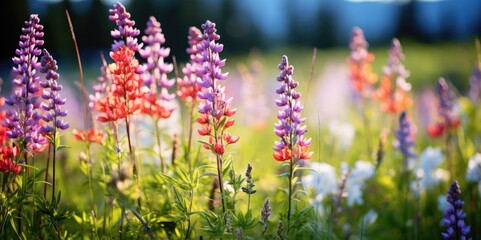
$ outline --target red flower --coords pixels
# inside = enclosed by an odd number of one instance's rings
[[[16,164],[13,160],[14,156],[16,156],[18,152],[18,148],[16,147],[3,146],[1,147],[0,148],[0,171],[7,173],[10,172],[17,174],[22,170],[22,166]]]
[[[156,94],[152,93],[148,93],[143,96],[141,104],[141,112],[152,116],[161,118],[165,119],[169,118],[174,110],[175,109],[168,109],[158,98]]]
[[[3,124],[0,124],[0,143],[4,143],[9,139],[6,134],[6,133],[9,129],[3,126]],[[2,110],[1,112],[0,110],[0,121],[4,121],[3,120],[6,116],[6,111]],[[5,98],[1,97],[0,100],[0,107],[4,105],[5,101]]]
[[[190,78],[189,77],[190,76],[184,76],[184,78],[179,78],[177,79],[178,87],[177,95],[187,103],[194,104],[194,102],[198,100],[197,95],[201,88],[197,85],[196,81],[197,75],[196,77],[193,73]],[[189,79],[192,78],[194,78],[193,80]]]
[[[235,137],[234,137],[229,133],[225,133],[224,136],[225,140],[227,143],[228,144],[233,144],[237,142],[240,138],[239,136]]]
[[[296,150],[296,154],[298,159],[301,160],[308,160],[312,157],[313,153],[314,152],[309,152],[309,147],[307,146],[299,146]]]
[[[110,56],[116,62],[108,65],[107,72],[113,79],[113,85],[108,88],[106,97],[97,101],[96,108],[99,112],[106,114],[98,117],[98,120],[102,122],[115,121],[121,118],[124,118],[140,109],[141,107],[139,100],[144,94],[142,90],[141,92],[142,80],[139,73],[139,62],[134,57],[135,52],[127,47],[124,46],[114,51],[110,52]]]
[[[102,143],[104,137],[104,133],[97,129],[90,129],[86,131],[82,131],[75,129],[73,129],[72,132],[76,140],[85,141],[87,141],[91,143]]]
[[[461,123],[459,119],[453,119],[452,121],[446,124],[439,122],[435,124],[430,125],[428,128],[428,133],[431,137],[435,138],[440,137],[447,131],[452,130],[450,129],[455,129],[459,127]]]
[[[273,154],[274,159],[278,161],[283,161],[290,160],[292,158],[292,154],[290,149],[286,147],[284,147],[284,148],[278,151]]]
[[[388,76],[383,76],[381,80],[381,84],[379,88],[375,90],[373,97],[381,102],[381,110],[387,113],[392,113],[396,114],[401,112],[405,110],[411,106],[413,102],[411,98],[408,96],[408,92],[405,89],[393,86],[394,85],[392,77]]]
[[[213,147],[214,152],[220,155],[224,154],[225,149],[224,145],[217,143],[218,144],[214,144]]]

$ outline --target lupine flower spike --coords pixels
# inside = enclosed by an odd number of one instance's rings
[[[42,135],[40,131],[40,121],[42,117],[40,111],[40,89],[38,72],[41,67],[38,58],[42,52],[40,48],[44,42],[41,38],[43,37],[43,25],[39,24],[40,20],[36,14],[31,14],[29,21],[25,21],[25,26],[22,30],[23,35],[20,36],[19,49],[16,50],[16,57],[13,58],[13,63],[17,65],[13,69],[14,80],[13,81],[14,90],[12,95],[4,102],[12,108],[7,110],[6,116],[2,124],[8,129],[6,134],[9,138],[17,140],[21,149],[31,153],[38,152],[42,152],[46,147],[48,143]]]
[[[415,129],[410,120],[407,116],[407,114],[404,110],[399,117],[399,128],[396,133],[397,141],[394,146],[402,153],[404,164],[403,164],[405,171],[411,167],[410,161],[418,155],[413,151],[414,141]]]
[[[408,94],[411,89],[411,85],[405,80],[409,77],[409,73],[405,68],[403,64],[404,56],[401,45],[398,39],[393,39],[391,47],[389,51],[388,64],[384,69],[384,73],[381,79],[381,83],[380,88],[376,89],[373,96],[381,103],[381,110],[387,113],[399,113],[405,110],[411,106],[413,102],[412,101]]]
[[[41,67],[40,72],[46,73],[45,78],[46,80],[40,83],[43,89],[42,98],[48,101],[42,104],[42,108],[47,112],[43,119],[47,124],[41,127],[41,133],[48,134],[56,132],[56,129],[65,130],[69,127],[69,124],[63,120],[67,115],[67,111],[62,110],[62,106],[67,102],[65,98],[62,99],[59,94],[63,87],[57,82],[59,75],[56,71],[58,69],[56,60],[55,61],[47,50],[44,50],[44,54],[41,59]],[[48,124],[51,122],[51,125]]]
[[[62,119],[67,116],[67,111],[62,110],[62,106],[66,104],[66,99],[62,99],[59,94],[63,87],[57,83],[59,76],[57,72],[57,63],[46,49],[44,50],[44,54],[41,59],[41,65],[40,72],[45,73],[45,81],[41,82],[40,84],[43,89],[42,98],[47,101],[42,103],[42,108],[46,111],[46,115],[42,117],[46,124],[40,128],[40,131],[45,134],[51,136],[51,144],[53,145],[52,164],[52,199],[55,199],[56,163],[56,158],[57,146],[59,145],[58,138],[58,130],[66,130],[70,125]],[[46,180],[47,178],[49,164],[47,160]]]
[[[291,206],[293,187],[292,179],[294,178],[293,173],[294,165],[300,160],[309,160],[313,153],[308,150],[311,143],[311,138],[305,139],[304,135],[307,131],[306,126],[303,125],[306,119],[301,117],[301,113],[304,108],[299,100],[301,94],[294,89],[300,84],[298,82],[293,80],[292,76],[294,69],[293,65],[289,65],[287,56],[284,55],[282,58],[278,68],[281,72],[277,79],[282,85],[275,91],[279,95],[279,99],[275,101],[277,106],[282,108],[277,115],[278,121],[275,125],[275,133],[280,139],[275,142],[273,158],[278,161],[289,161],[289,174],[287,222],[288,227],[287,230],[289,233],[289,225],[291,213]]]
[[[147,62],[143,64],[144,68],[144,72],[142,76],[144,85],[149,88],[149,92],[143,96],[141,112],[158,118],[169,118],[174,109],[166,104],[174,99],[175,95],[169,93],[168,89],[172,87],[175,82],[175,79],[168,79],[167,74],[173,71],[173,65],[169,64],[164,61],[170,54],[170,48],[166,48],[162,46],[165,42],[165,38],[161,28],[161,24],[157,21],[155,17],[151,16],[148,21],[145,31],[146,35],[141,38],[146,45],[145,48],[139,50],[141,57],[145,59]]]
[[[304,108],[299,100],[301,94],[294,89],[300,84],[298,82],[293,80],[292,76],[294,68],[292,65],[288,65],[288,60],[287,56],[283,56],[278,67],[282,74],[276,80],[282,84],[275,92],[279,95],[279,99],[275,101],[277,106],[283,108],[277,114],[278,121],[275,125],[275,134],[281,139],[275,142],[275,152],[273,156],[276,161],[287,161],[292,159],[299,160],[309,160],[313,153],[308,150],[311,143],[311,138],[304,139],[304,135],[307,131],[306,126],[303,125],[306,119],[301,117],[301,113]]]
[[[177,79],[178,87],[177,95],[185,102],[188,106],[193,107],[198,99],[197,96],[198,92],[202,89],[197,85],[197,81],[199,81],[197,71],[202,65],[202,64],[196,56],[197,54],[201,54],[197,46],[202,40],[202,33],[198,28],[194,27],[189,27],[188,38],[189,47],[186,51],[190,56],[190,61],[184,66],[182,70],[184,77]]]
[[[461,192],[460,187],[457,181],[453,181],[448,191],[447,200],[449,204],[448,208],[444,213],[444,217],[443,221],[447,231],[441,233],[442,238],[445,240],[466,240],[470,231],[470,226],[465,223],[466,214],[462,208],[464,204],[460,197]]]
[[[456,105],[456,101],[454,93],[450,88],[446,80],[441,77],[438,81],[436,87],[439,99],[438,118],[435,123],[428,127],[428,132],[431,137],[439,137],[450,131],[455,129],[460,126],[459,112]]]
[[[352,31],[351,40],[350,44],[351,54],[348,60],[348,64],[350,68],[350,76],[352,89],[359,93],[363,97],[370,97],[372,89],[372,85],[377,81],[377,75],[372,71],[371,62],[375,59],[374,55],[368,51],[368,44],[364,36],[363,30],[358,27],[354,27]]]
[[[130,19],[130,15],[122,4],[118,2],[115,4],[113,9],[110,9],[110,20],[115,22],[118,28],[110,32],[111,36],[115,39],[109,56],[116,62],[108,65],[107,72],[113,79],[113,84],[108,90],[107,97],[96,102],[96,109],[105,115],[98,116],[99,121],[104,122],[116,121],[119,119],[127,118],[127,116],[139,110],[141,106],[139,100],[143,94],[141,90],[142,85],[142,81],[141,77],[142,69],[138,61],[134,56],[141,46],[135,37],[141,32],[138,29],[134,28],[135,22]]]
[[[240,137],[234,137],[226,130],[233,126],[235,121],[232,118],[237,110],[230,107],[232,98],[226,98],[224,91],[225,88],[219,82],[227,79],[227,73],[222,73],[221,69],[225,64],[225,60],[220,59],[219,54],[223,49],[223,45],[216,42],[221,38],[217,33],[216,24],[209,21],[201,25],[203,31],[202,40],[197,46],[199,53],[196,57],[199,62],[203,62],[197,72],[200,78],[197,83],[203,90],[197,94],[201,101],[198,107],[198,112],[202,115],[197,120],[203,127],[197,131],[202,136],[208,136],[209,140],[204,143],[204,148],[210,150],[216,155],[217,161],[218,178],[221,194],[223,194],[222,167],[222,161],[226,146],[237,142]],[[225,212],[224,200],[222,196],[223,210]]]
[[[259,222],[263,227],[261,235],[264,235],[267,230],[268,226],[268,221],[269,217],[271,214],[271,210],[270,203],[269,199],[266,199],[263,205],[261,212],[261,216]]]

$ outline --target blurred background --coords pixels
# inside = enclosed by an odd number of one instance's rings
[[[366,37],[372,46],[389,43],[392,37],[408,37],[418,41],[434,43],[442,41],[467,41],[481,33],[481,1],[475,0],[295,0],[224,0],[128,0],[121,1],[132,15],[132,19],[136,21],[136,27],[142,30],[149,16],[153,15],[160,21],[167,39],[166,45],[171,47],[174,55],[181,59],[185,58],[186,38],[188,26],[199,26],[208,19],[217,23],[220,34],[228,52],[244,52],[254,47],[264,49],[289,45],[304,45],[321,48],[346,47],[348,43],[352,26],[358,26],[364,29]],[[21,28],[31,13],[37,13],[45,27],[45,35],[46,47],[60,49],[61,54],[71,57],[74,52],[65,11],[69,10],[80,47],[85,50],[108,48],[112,40],[108,31],[115,27],[108,19],[108,10],[117,1],[109,0],[2,0],[0,4],[0,22],[3,33],[3,49],[0,53],[0,58],[9,58],[14,54]]]
[[[325,58],[344,60],[349,54],[348,46],[352,28],[357,25],[363,29],[371,50],[376,54],[376,62],[372,64],[380,73],[385,61],[391,40],[394,36],[400,39],[405,51],[407,68],[413,71],[411,80],[416,84],[427,79],[434,81],[438,75],[447,75],[461,88],[467,88],[467,79],[476,60],[475,38],[481,34],[481,1],[476,0],[276,0],[129,0],[121,1],[132,15],[131,19],[136,20],[136,27],[143,33],[147,19],[152,15],[160,22],[167,41],[165,46],[171,48],[171,56],[175,56],[178,62],[186,62],[187,35],[188,27],[199,26],[207,20],[215,21],[224,46],[223,57],[230,58],[247,56],[254,50],[268,58],[270,52],[276,62],[271,63],[274,73],[281,54],[293,54],[294,66],[310,64],[313,48],[317,48],[320,61]],[[0,78],[9,79],[9,72],[24,22],[31,13],[37,13],[45,27],[45,46],[59,62],[60,72],[75,69],[77,65],[75,51],[66,16],[66,9],[72,20],[84,67],[97,70],[87,77],[97,76],[100,65],[100,53],[107,54],[112,42],[110,31],[116,26],[108,20],[108,10],[116,2],[111,0],[1,0],[0,5],[0,26],[2,30],[2,49],[0,53]],[[297,56],[301,56],[302,60],[297,61]]]

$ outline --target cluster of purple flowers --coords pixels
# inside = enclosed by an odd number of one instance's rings
[[[130,19],[131,13],[127,12],[124,6],[119,2],[117,2],[112,9],[109,9],[110,17],[109,15],[109,20],[115,22],[118,28],[111,31],[111,36],[115,39],[120,39],[118,40],[114,40],[114,43],[112,45],[112,51],[115,51],[123,46],[127,46],[127,47],[135,52],[139,50],[142,46],[142,44],[139,44],[136,37],[140,34],[140,30],[134,27],[135,21]]]
[[[142,37],[142,41],[147,44],[144,49],[140,49],[139,52],[142,58],[146,59],[146,63],[143,64],[144,70],[143,80],[145,85],[150,86],[151,92],[155,94],[157,85],[161,87],[160,94],[161,100],[170,101],[175,97],[173,94],[168,94],[167,89],[173,86],[175,79],[168,79],[166,75],[173,71],[173,64],[164,63],[164,59],[168,57],[170,53],[170,48],[166,48],[162,46],[166,41],[163,33],[162,32],[161,25],[154,16],[151,16],[147,22],[147,26],[145,30],[146,35]]]
[[[42,95],[41,95],[43,99],[48,101],[42,103],[42,108],[46,111],[46,115],[43,118],[43,120],[48,123],[40,128],[43,133],[48,134],[54,132],[56,128],[63,130],[66,130],[70,125],[62,119],[60,119],[67,116],[67,112],[62,110],[61,107],[66,103],[66,99],[62,99],[59,94],[63,87],[56,81],[59,77],[59,74],[56,72],[58,68],[56,60],[54,60],[48,51],[44,49],[44,54],[41,59],[41,67],[40,72],[45,73],[46,80],[40,84],[44,89]],[[48,125],[49,122],[52,122],[52,125]]]
[[[407,116],[407,114],[404,110],[399,117],[399,129],[397,130],[396,137],[397,137],[396,148],[402,153],[404,161],[404,166],[405,168],[409,167],[409,160],[417,156],[413,149],[414,143],[414,130],[411,122]]]
[[[6,101],[9,108],[2,124],[8,129],[6,135],[12,139],[17,139],[23,149],[29,152],[42,152],[48,144],[43,134],[53,133],[57,128],[63,130],[68,129],[68,123],[64,122],[61,118],[66,116],[67,113],[60,108],[66,101],[59,96],[62,86],[57,83],[58,76],[56,62],[49,53],[45,50],[40,63],[38,60],[42,53],[43,39],[43,25],[41,25],[38,15],[32,14],[22,30],[22,35],[20,36],[19,49],[16,50],[16,55],[13,59],[13,63],[17,66],[13,68],[13,81],[14,91]],[[45,81],[41,82],[39,73],[45,73]],[[41,126],[40,120],[44,120],[48,124]],[[48,101],[42,103],[41,98]],[[54,123],[48,126],[49,121]]]
[[[278,121],[275,125],[275,134],[281,139],[275,142],[274,150],[277,152],[273,155],[275,160],[280,161],[290,160],[294,157],[296,161],[299,160],[309,160],[313,153],[308,151],[311,143],[311,138],[305,139],[304,135],[307,131],[306,126],[302,124],[307,120],[305,118],[301,118],[301,114],[303,107],[299,99],[301,94],[295,90],[299,83],[292,78],[294,67],[288,63],[288,57],[284,55],[282,58],[278,68],[281,72],[280,76],[277,77],[277,81],[281,83],[281,86],[275,91],[279,96],[279,100],[276,100],[276,105],[283,108],[277,114]]]
[[[465,223],[466,213],[462,209],[464,202],[460,198],[461,191],[459,185],[457,181],[453,181],[448,191],[447,200],[449,204],[448,209],[444,213],[444,224],[446,228],[446,232],[441,233],[443,240],[452,240],[456,239],[461,240],[466,240],[468,235],[470,231],[470,226]]]

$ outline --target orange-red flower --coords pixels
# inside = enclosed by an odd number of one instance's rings
[[[108,65],[107,72],[113,79],[113,84],[107,88],[107,94],[104,99],[99,99],[96,104],[96,109],[105,115],[99,115],[98,120],[102,122],[115,121],[135,112],[141,108],[139,97],[140,99],[145,93],[141,90],[142,82],[139,72],[139,62],[135,59],[134,54],[135,52],[126,46],[123,46],[114,51],[110,52],[110,56],[116,62]]]
[[[17,164],[13,159],[18,153],[18,148],[16,147],[15,147],[4,146],[0,147],[0,171],[1,171],[5,173],[12,172],[16,174],[20,173],[21,169],[22,171],[22,166]]]
[[[362,29],[357,27],[353,28],[350,46],[351,50],[351,54],[348,60],[348,64],[350,68],[349,76],[351,80],[352,88],[363,96],[368,98],[369,91],[372,86],[377,80],[377,75],[372,71],[371,62],[374,61],[374,54],[368,52],[368,44],[364,37]]]
[[[292,154],[290,149],[287,146],[282,149],[278,151],[276,151],[273,155],[274,159],[278,161],[283,161],[290,160],[292,158]]]
[[[408,94],[411,89],[411,85],[406,80],[410,73],[407,71],[402,63],[404,56],[399,39],[393,39],[391,47],[389,51],[388,65],[384,69],[384,73],[381,79],[381,84],[378,89],[375,90],[373,97],[379,101],[380,103],[381,110],[387,113],[397,114],[405,110],[411,106],[413,102]]]
[[[102,143],[103,140],[105,135],[104,133],[97,129],[90,129],[86,131],[76,130],[78,129],[73,129],[72,131],[73,135],[76,140],[85,141],[87,141],[91,143]]]
[[[165,119],[169,118],[174,110],[173,108],[167,108],[158,97],[157,94],[153,93],[148,93],[143,96],[141,103],[141,112],[152,116]]]
[[[393,113],[397,114],[409,108],[413,103],[413,102],[409,95],[407,90],[402,88],[396,87],[391,76],[384,75],[381,80],[381,84],[379,88],[374,91],[373,97],[379,101],[380,103],[381,110],[387,113]]]

